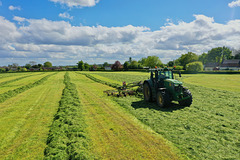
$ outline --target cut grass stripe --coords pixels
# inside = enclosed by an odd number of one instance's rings
[[[93,76],[89,74],[83,73],[79,73],[85,75],[86,77],[96,82],[107,85],[111,87],[116,88],[121,87],[121,85],[114,83],[107,82],[94,77],[95,76]]]
[[[8,84],[22,79],[33,76],[35,75],[27,75],[25,76],[14,79],[6,81],[0,83],[0,86]],[[38,75],[45,74],[43,73],[39,74],[36,75]]]
[[[83,117],[82,109],[76,88],[75,84],[70,82],[70,78],[67,71],[64,77],[64,81],[65,87],[62,94],[62,97],[59,103],[59,107],[58,111],[55,116],[48,136],[47,143],[47,147],[44,152],[45,156],[45,159],[94,159],[94,155],[89,152],[89,140],[87,137],[86,130],[85,130],[87,126]]]
[[[0,94],[0,103],[1,103],[12,97],[13,97],[29,89],[41,84],[45,81],[51,76],[55,74],[57,73],[52,74],[48,75],[33,83],[28,84],[24,86],[17,88],[13,90],[8,91],[4,93]]]

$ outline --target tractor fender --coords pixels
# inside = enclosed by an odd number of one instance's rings
[[[153,84],[151,80],[145,80],[143,84],[143,86],[146,82],[150,87],[151,89],[153,86]]]

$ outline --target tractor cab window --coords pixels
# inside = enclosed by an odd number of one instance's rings
[[[168,79],[172,79],[173,78],[172,75],[171,71],[165,71],[164,73],[166,78]]]
[[[165,76],[164,72],[160,71],[158,72],[159,76],[159,79],[165,79]]]

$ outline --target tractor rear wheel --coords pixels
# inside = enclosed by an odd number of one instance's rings
[[[184,89],[183,91],[183,95],[184,97],[188,97],[190,98],[180,101],[179,100],[179,104],[182,106],[190,106],[192,103],[192,96],[191,92],[187,89]]]
[[[163,91],[158,91],[156,98],[157,102],[157,105],[160,107],[169,107],[171,102],[170,99],[169,94],[167,92]]]
[[[150,85],[148,83],[144,83],[143,88],[144,99],[146,102],[150,102],[152,99],[152,95]]]

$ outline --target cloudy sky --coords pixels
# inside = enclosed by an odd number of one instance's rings
[[[212,48],[217,47],[226,46],[232,49],[240,49],[240,0],[203,0],[199,1],[195,0],[171,0],[167,1],[157,0],[0,0],[0,66],[16,63],[24,65],[30,61],[35,61],[40,64],[50,60],[55,65],[75,65],[80,59],[91,64],[95,63],[99,64],[105,62],[113,63],[117,60],[123,63],[131,56],[135,60],[152,55],[156,55],[165,63],[171,60],[176,59],[183,54],[190,51],[199,54],[206,52]]]

